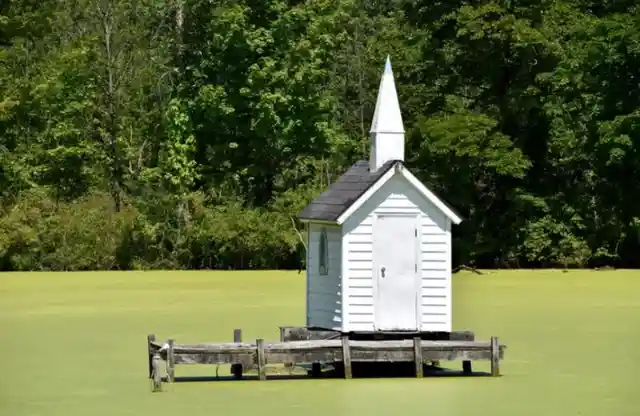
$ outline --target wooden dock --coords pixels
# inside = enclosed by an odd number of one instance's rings
[[[491,376],[499,376],[499,362],[503,357],[506,346],[499,344],[497,337],[492,337],[490,341],[464,340],[423,340],[419,335],[409,339],[383,340],[351,340],[349,334],[342,334],[332,339],[290,340],[268,343],[261,339],[249,343],[240,341],[241,332],[237,329],[234,333],[234,342],[226,343],[177,344],[171,339],[163,343],[157,342],[154,335],[148,335],[149,378],[154,381],[155,388],[160,387],[160,362],[164,361],[166,365],[167,381],[171,382],[175,381],[175,366],[191,364],[231,364],[234,377],[241,378],[244,371],[257,370],[260,381],[267,377],[266,366],[270,364],[310,364],[317,367],[321,363],[336,363],[342,370],[345,378],[352,378],[352,363],[415,363],[415,377],[423,377],[423,363],[428,360],[433,362],[461,360],[469,366],[463,365],[464,372],[470,372],[470,362],[478,360],[487,360],[491,362]],[[286,337],[281,330],[281,338]]]

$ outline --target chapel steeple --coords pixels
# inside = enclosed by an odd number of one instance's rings
[[[404,128],[390,60],[389,56],[387,56],[384,72],[381,79],[374,114],[370,131],[371,140],[370,163],[370,171],[374,172],[389,160],[404,160]]]

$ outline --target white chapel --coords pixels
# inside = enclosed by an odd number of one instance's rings
[[[388,57],[380,83],[370,134],[371,138],[370,159],[356,162],[334,183],[299,213],[298,218],[306,224],[308,233],[306,306],[307,326],[347,332],[392,331],[452,331],[451,226],[461,222],[462,218],[415,177],[404,163],[405,132],[390,61]]]

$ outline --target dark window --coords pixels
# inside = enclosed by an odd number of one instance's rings
[[[328,275],[328,242],[327,238],[326,229],[322,228],[320,235],[319,254],[319,271],[320,275]]]

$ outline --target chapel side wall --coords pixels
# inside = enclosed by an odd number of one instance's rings
[[[307,276],[307,304],[306,309],[307,319],[306,326],[312,326],[340,330],[342,326],[342,296],[341,291],[342,283],[341,278],[342,256],[342,249],[341,232],[339,227],[320,224],[310,223],[308,229]],[[324,275],[320,274],[319,268],[320,262],[320,238],[323,227],[326,231],[328,247],[328,273]]]

